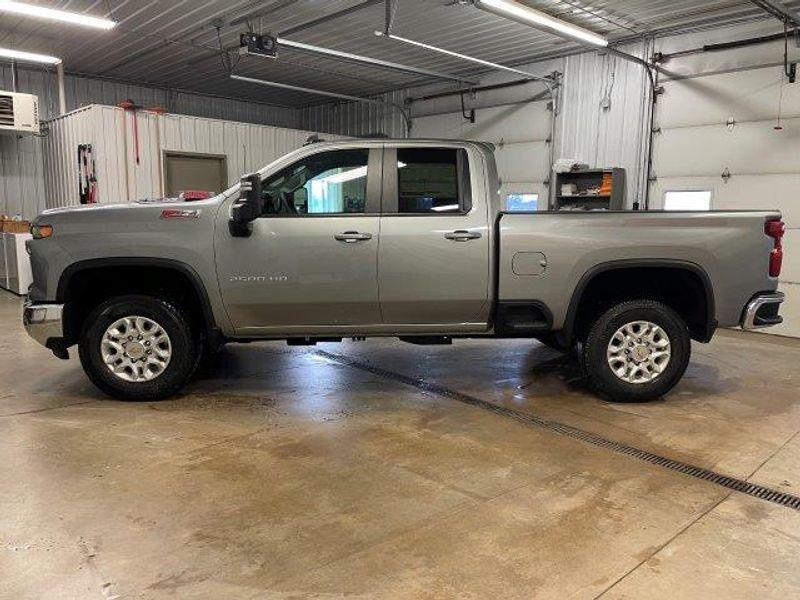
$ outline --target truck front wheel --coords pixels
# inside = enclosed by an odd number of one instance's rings
[[[188,321],[178,307],[167,301],[145,295],[127,295],[113,298],[98,306],[89,316],[85,322],[79,344],[79,353],[82,365],[88,377],[100,390],[113,397],[126,400],[150,400],[163,399],[176,393],[186,382],[194,370],[198,352],[197,342]]]
[[[675,311],[660,302],[649,300],[634,300],[620,303],[607,310],[593,323],[583,349],[583,361],[586,372],[593,386],[602,395],[617,402],[638,402],[658,398],[666,394],[678,383],[688,366],[691,350],[691,341],[687,325]]]

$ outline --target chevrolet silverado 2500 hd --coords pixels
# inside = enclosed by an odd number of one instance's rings
[[[784,297],[777,290],[784,226],[778,211],[666,212],[502,212],[492,146],[483,143],[436,140],[360,140],[308,145],[285,156],[213,198],[194,202],[147,202],[47,210],[35,220],[29,245],[34,279],[22,315],[29,334],[63,359],[75,343],[86,374],[100,389],[118,398],[155,399],[175,394],[222,342],[283,339],[295,345],[370,336],[395,336],[412,343],[445,343],[465,337],[536,338],[551,346],[577,347],[588,379],[602,395],[623,402],[662,396],[678,382],[689,363],[691,339],[708,343],[718,326],[766,327],[782,322],[777,310]]]

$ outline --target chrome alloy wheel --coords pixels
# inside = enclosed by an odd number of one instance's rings
[[[624,325],[615,332],[608,345],[607,352],[608,365],[618,378],[628,383],[641,384],[653,381],[667,368],[671,358],[671,345],[670,340],[665,331],[657,325],[648,321],[635,321]]]
[[[126,316],[114,322],[106,329],[101,342],[100,349],[102,358],[108,368],[116,377],[129,382],[139,382],[153,380],[162,374],[170,362],[172,351],[171,341],[165,330],[153,320],[143,316]]]

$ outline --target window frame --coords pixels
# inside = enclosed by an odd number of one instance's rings
[[[382,192],[382,178],[383,148],[370,146],[368,147],[348,147],[323,149],[318,152],[308,154],[262,177],[262,184],[282,171],[319,155],[329,153],[352,151],[368,151],[365,208],[364,212],[358,213],[316,213],[278,214],[261,214],[258,219],[271,218],[348,218],[372,216],[380,216]]]
[[[469,215],[473,209],[470,163],[468,150],[462,146],[430,145],[385,146],[383,158],[383,192],[381,200],[381,216],[412,217],[434,217],[438,218]],[[451,150],[456,152],[457,179],[459,211],[445,212],[399,212],[399,187],[397,163],[397,153],[398,149],[412,149]]]

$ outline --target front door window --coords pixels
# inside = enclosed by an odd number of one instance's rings
[[[364,214],[366,205],[369,150],[364,149],[323,152],[306,158],[285,168],[267,180],[262,187],[266,202],[265,216],[276,215],[319,215]]]

